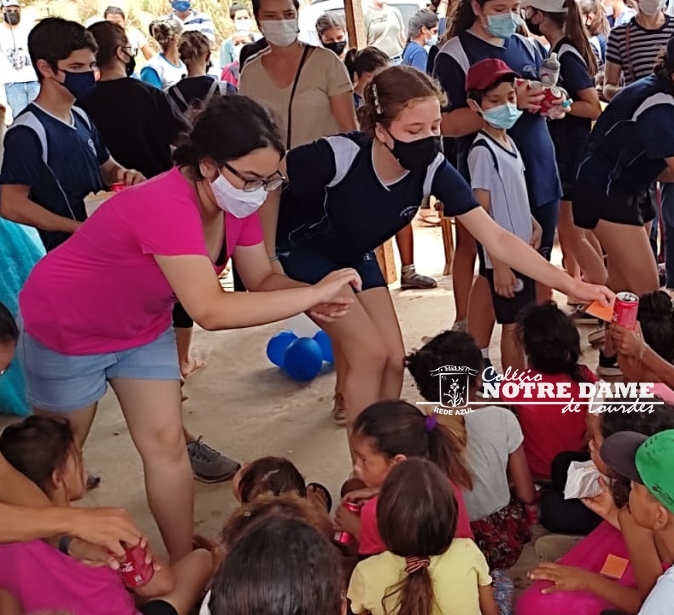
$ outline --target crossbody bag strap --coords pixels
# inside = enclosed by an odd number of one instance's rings
[[[305,45],[300,61],[293,83],[289,99],[287,121],[287,129],[286,150],[291,150],[292,126],[292,109],[293,101],[302,70],[305,64],[311,47],[309,45]]]

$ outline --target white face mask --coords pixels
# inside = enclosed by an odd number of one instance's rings
[[[278,47],[287,47],[294,43],[297,39],[299,30],[298,25],[298,19],[294,19],[278,20],[260,21],[260,28],[263,34],[269,43]]]
[[[222,174],[218,173],[218,177],[210,184],[217,204],[220,209],[231,214],[237,218],[245,218],[253,214],[259,209],[266,199],[268,194],[263,187],[250,192],[235,188]]]
[[[235,20],[234,24],[237,30],[240,31],[250,32],[252,28],[252,20],[249,18],[239,19]]]
[[[665,4],[665,0],[640,0],[638,5],[640,10],[644,15],[649,16],[655,16],[664,9]]]

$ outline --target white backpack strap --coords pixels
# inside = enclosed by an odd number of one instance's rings
[[[559,60],[566,53],[570,53],[578,57],[582,61],[585,66],[587,66],[585,60],[577,49],[572,45],[568,43],[563,43],[557,53]],[[591,45],[593,40],[590,40]]]
[[[43,125],[32,111],[26,111],[15,120],[8,130],[8,132],[22,126],[29,128],[35,133],[40,143],[41,149],[42,150],[41,155],[44,164],[48,166],[48,148],[46,131]]]
[[[431,194],[433,180],[438,169],[445,159],[444,153],[439,153],[429,166],[427,170],[426,176],[423,185],[423,197],[426,198],[430,196]]]
[[[83,120],[90,130],[92,129],[92,126],[90,118],[88,116],[85,111],[80,108],[76,106],[72,107],[73,112]]]
[[[333,151],[335,163],[335,176],[327,187],[333,187],[339,184],[346,176],[361,149],[356,142],[349,138],[341,135],[326,137],[322,139],[329,144]]]
[[[458,64],[466,75],[470,67],[470,62],[459,36],[450,39],[441,46],[437,55],[443,54],[443,53],[451,56]]]
[[[632,120],[636,121],[642,113],[653,107],[664,104],[674,106],[674,100],[670,94],[659,92],[647,98],[638,108],[634,113]]]
[[[535,61],[541,55],[537,46],[535,39],[527,37],[521,35],[516,33],[515,35],[524,42],[530,53],[533,60]]]
[[[185,106],[185,108],[189,107],[189,106],[186,100],[180,90],[177,86],[171,88],[171,91],[176,98]]]

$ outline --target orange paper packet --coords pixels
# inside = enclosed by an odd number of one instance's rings
[[[621,579],[629,563],[627,559],[610,554],[609,554],[600,572],[601,575],[617,580]]]
[[[595,300],[590,305],[585,312],[600,319],[606,322],[611,322],[613,314],[613,302],[608,306],[602,305],[599,301]]]

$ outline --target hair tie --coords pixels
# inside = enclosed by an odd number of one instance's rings
[[[424,429],[428,433],[432,432],[436,427],[438,422],[436,417],[434,415],[426,416]]]
[[[408,575],[417,572],[423,568],[427,568],[430,564],[430,559],[411,556],[413,557],[405,557],[405,571]]]
[[[379,116],[383,115],[383,110],[380,103],[376,84],[372,83],[371,86],[373,97],[373,101],[376,115]]]

